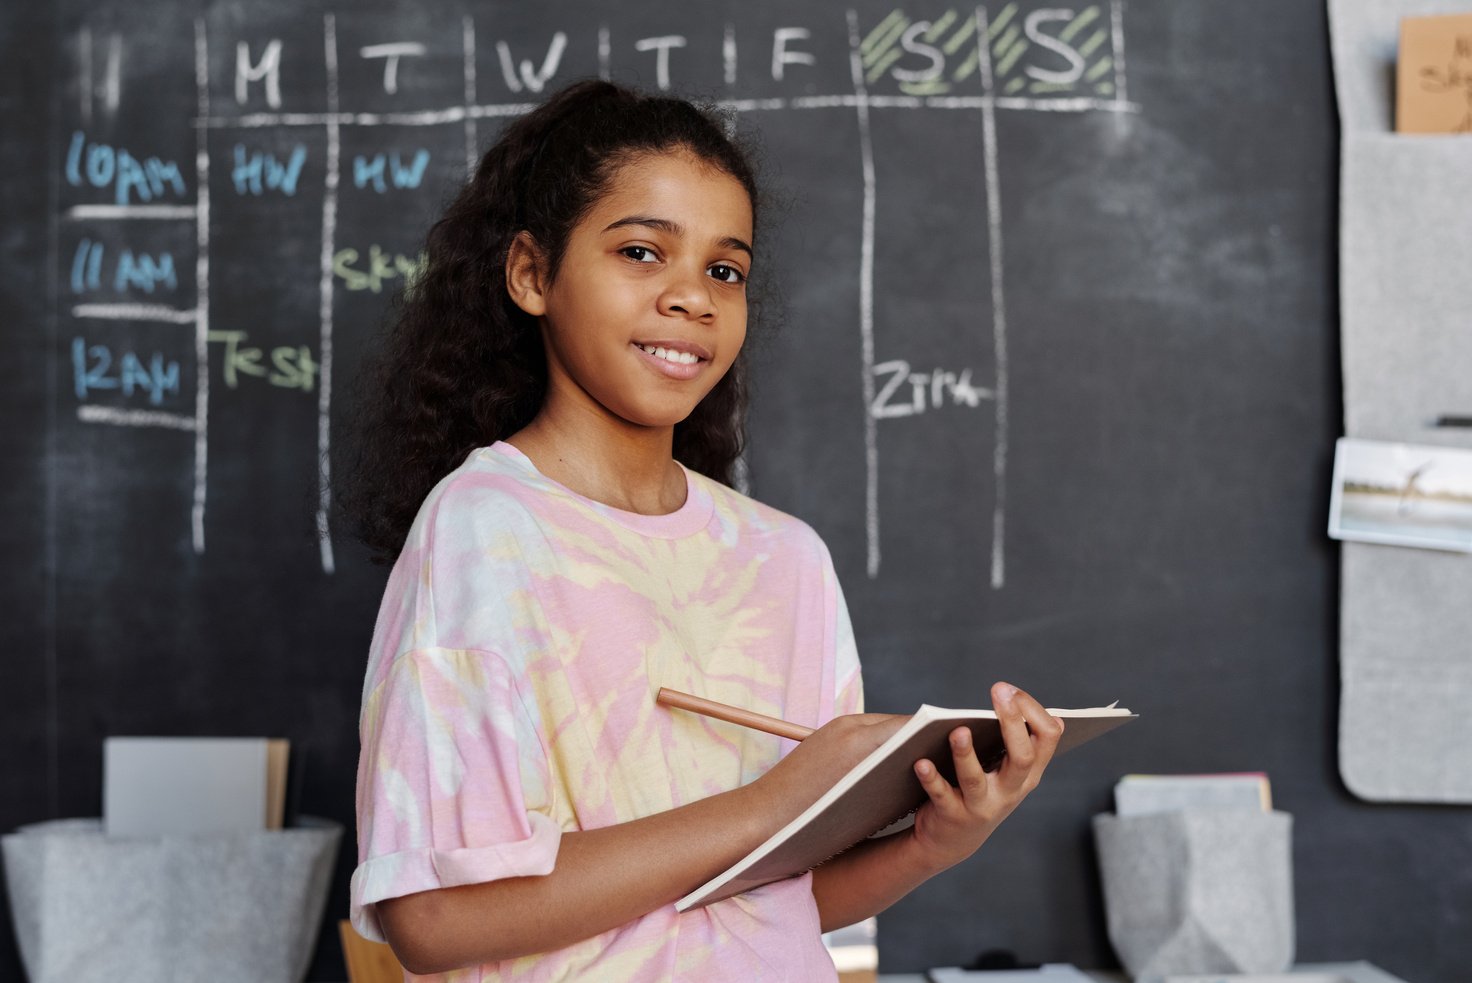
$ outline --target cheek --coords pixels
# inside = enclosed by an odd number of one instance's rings
[[[741,306],[739,317],[735,320],[735,324],[731,327],[729,344],[730,352],[730,361],[733,361],[743,346],[747,333],[747,311],[744,302]]]

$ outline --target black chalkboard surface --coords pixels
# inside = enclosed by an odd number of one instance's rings
[[[1368,959],[1412,981],[1453,980],[1472,959],[1472,839],[1465,810],[1362,805],[1345,793],[1335,771],[1336,555],[1323,533],[1329,451],[1339,426],[1334,267],[1336,134],[1323,11],[1315,4],[1149,0],[829,5],[768,3],[322,5],[320,1],[61,3],[0,11],[4,329],[10,361],[1,441],[7,706],[0,716],[0,825],[100,812],[101,739],[108,734],[265,734],[289,738],[305,770],[300,810],[352,824],[359,688],[383,576],[332,523],[326,483],[346,389],[392,294],[413,271],[425,228],[479,149],[546,90],[594,74],[726,102],[761,146],[774,203],[759,246],[770,300],[755,334],[757,391],[745,480],[752,494],[813,524],[830,545],[853,612],[872,710],[977,701],[996,677],[1018,682],[1055,706],[1125,702],[1143,719],[1115,739],[1064,760],[982,853],[880,916],[882,968],[907,972],[1009,949],[1021,960],[1112,965],[1087,822],[1124,772],[1266,770],[1281,808],[1294,814],[1300,960]],[[310,980],[345,977],[331,922],[345,915],[354,847],[346,838]],[[0,932],[0,977],[20,977],[13,942]],[[1201,746],[1230,716],[1235,743]]]

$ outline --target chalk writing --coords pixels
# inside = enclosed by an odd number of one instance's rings
[[[101,267],[104,256],[104,246],[100,243],[93,243],[89,238],[82,238],[75,251],[71,270],[70,283],[72,292],[79,294],[89,290],[100,289],[100,277]]]
[[[116,264],[112,285],[113,290],[121,294],[133,287],[151,295],[160,286],[169,291],[177,289],[178,281],[172,253],[162,252],[156,257],[146,253],[134,254],[132,250],[123,249]],[[102,280],[101,274],[106,251],[104,244],[83,237],[75,250],[70,277],[70,288],[75,294],[101,289]]]
[[[873,372],[876,377],[889,376],[871,404],[871,415],[877,419],[916,415],[942,407],[946,402],[958,406],[977,407],[985,400],[992,400],[996,396],[992,390],[975,387],[971,381],[971,369],[964,369],[959,374],[937,369],[927,374],[911,372],[910,362],[903,360],[893,360],[874,365]],[[910,388],[909,394],[900,392],[907,382]]]
[[[641,39],[635,42],[635,50],[642,52],[653,50],[657,52],[656,59],[656,85],[661,90],[668,90],[670,86],[669,61],[669,53],[672,48],[686,48],[687,40],[684,36],[668,35]]]
[[[85,402],[95,390],[119,390],[125,398],[140,393],[146,394],[151,405],[160,405],[165,395],[177,395],[180,390],[180,370],[178,361],[165,361],[163,353],[153,352],[146,364],[133,351],[127,351],[115,360],[110,346],[97,344],[88,346],[83,338],[77,336],[72,342],[73,381],[76,397]]]
[[[232,180],[237,194],[260,196],[269,191],[278,191],[289,197],[296,195],[297,186],[307,155],[306,146],[298,143],[285,163],[280,162],[273,153],[248,150],[242,143],[234,146],[234,165],[231,171]]]
[[[248,43],[241,41],[237,45],[235,97],[238,104],[243,105],[247,102],[250,82],[265,79],[267,104],[274,109],[281,108],[280,72],[282,41],[274,38],[267,45],[259,61],[252,65]]]
[[[988,39],[996,82],[1003,94],[1056,95],[1090,89],[1100,95],[1112,95],[1116,89],[1111,71],[1115,67],[1109,27],[1102,22],[1100,5],[1092,5],[1079,10],[1066,7],[1031,10],[1018,22],[1018,4],[1009,2],[988,26]]]
[[[269,384],[277,387],[312,392],[319,367],[307,346],[276,346],[269,353],[269,362],[263,349],[246,345],[248,333],[244,331],[208,331],[206,338],[208,343],[225,345],[225,356],[222,366],[223,378],[228,388],[237,389],[242,375],[264,379]]]
[[[1108,74],[1114,66],[1107,28],[1100,23],[1101,7],[1035,9],[1019,17],[1019,3],[1009,2],[988,22],[985,40],[996,83],[1005,95],[1022,94],[1055,96],[1087,89],[1104,96],[1114,93],[1114,81]],[[955,84],[978,74],[981,52],[976,41],[977,19],[973,14],[956,7],[931,20],[913,20],[902,10],[894,11],[867,34],[859,49],[867,81],[872,83],[887,75],[896,81],[901,91],[911,95],[939,95],[951,91]]]
[[[937,95],[949,92],[955,84],[977,75],[979,60],[975,38],[976,18],[969,13],[953,8],[935,19],[913,21],[902,11],[896,10],[872,29],[860,45],[860,56],[867,81],[872,83],[887,74],[899,83],[900,90],[911,95]]]
[[[776,29],[774,35],[771,68],[773,81],[783,81],[785,73],[785,66],[789,64],[814,65],[816,60],[813,54],[806,52],[789,50],[788,42],[811,39],[811,32],[805,28],[785,27]],[[730,59],[734,65],[734,50]],[[731,42],[734,49],[734,37]]]
[[[398,254],[389,255],[377,244],[371,244],[369,251],[366,271],[357,267],[361,255],[358,250],[350,247],[339,250],[334,254],[333,272],[345,282],[346,289],[353,291],[368,290],[376,294],[382,292],[384,282],[398,278],[404,278],[406,288],[412,285],[426,260],[423,254],[413,258]]]
[[[508,89],[514,93],[521,93],[524,89],[534,93],[542,92],[547,82],[556,72],[567,43],[567,35],[563,32],[556,32],[552,38],[540,70],[535,69],[530,59],[524,59],[517,65],[513,64],[513,56],[506,41],[498,41],[496,47],[501,70]]]
[[[177,289],[178,284],[173,257],[169,252],[161,252],[156,259],[148,253],[134,254],[130,249],[123,249],[120,254],[114,280],[114,291],[121,293],[131,288],[139,289],[148,294],[153,294],[156,285],[161,285],[169,291]]]
[[[397,80],[400,57],[422,57],[426,50],[424,44],[409,42],[398,42],[367,46],[360,49],[360,56],[366,59],[385,58],[383,84],[385,93],[394,95],[397,91]]]
[[[419,188],[431,155],[427,149],[421,148],[416,151],[408,164],[404,163],[399,152],[395,151],[390,154],[378,153],[371,156],[355,155],[352,168],[353,182],[358,189],[369,187],[379,193],[385,193],[391,185],[394,189]]]
[[[112,187],[117,205],[128,205],[134,196],[141,202],[150,202],[170,191],[178,197],[186,194],[186,185],[175,161],[151,157],[140,160],[127,150],[102,143],[90,143],[80,129],[73,134],[65,161],[64,172],[67,183],[75,187],[91,186],[97,188]]]

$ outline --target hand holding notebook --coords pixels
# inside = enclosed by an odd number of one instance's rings
[[[967,855],[1026,794],[1053,753],[1074,747],[1134,717],[1133,713],[1117,707],[1043,711],[1032,698],[1004,683],[992,688],[996,710],[950,710],[924,705],[910,719],[869,714],[837,719],[818,732],[820,762],[802,761],[814,755],[791,755],[768,773],[781,793],[811,802],[814,764],[818,771],[843,755],[825,745],[862,748],[867,741],[877,746],[853,766],[840,768],[809,807],[747,856],[678,902],[681,911],[737,894],[775,880],[805,872],[929,803],[933,806],[918,817],[915,835],[936,851],[941,866]],[[1068,721],[1060,738],[1049,725],[1048,719]]]

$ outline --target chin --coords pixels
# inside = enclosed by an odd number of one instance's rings
[[[702,393],[699,399],[691,399],[692,393],[682,394],[683,398],[674,394],[663,394],[664,399],[649,393],[640,393],[626,402],[604,402],[610,412],[627,422],[636,426],[648,428],[668,428],[686,420],[694,411],[706,394]]]
[[[653,415],[632,421],[643,427],[654,429],[672,428],[687,419],[691,413],[687,412],[681,415]]]
[[[617,412],[619,416],[628,422],[637,426],[654,429],[671,428],[687,419],[694,410],[694,406],[684,407],[631,407],[625,412]]]

